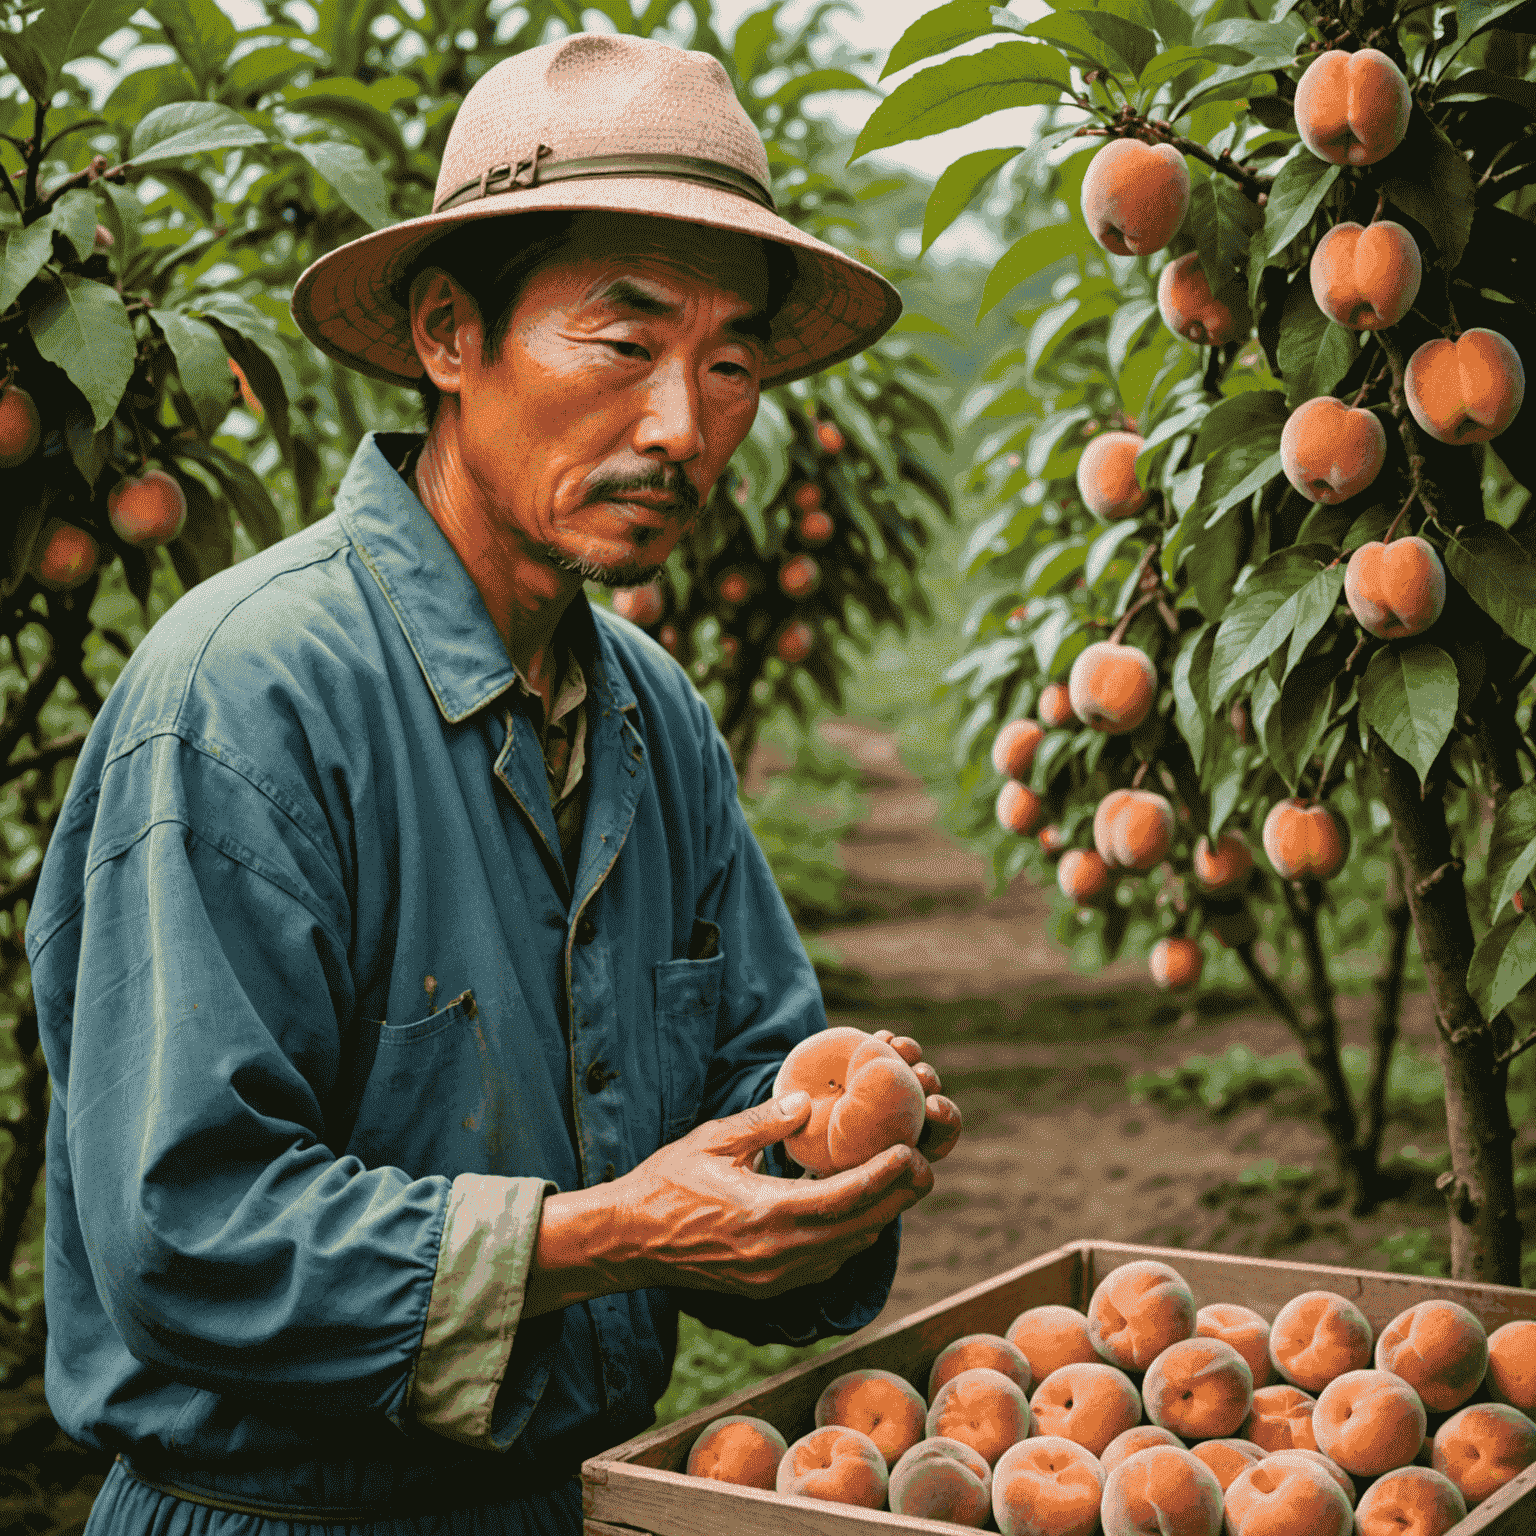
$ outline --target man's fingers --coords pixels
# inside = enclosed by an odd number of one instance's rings
[[[942,1082],[932,1065],[926,1062],[920,1062],[913,1065],[912,1069],[923,1088],[925,1095],[937,1095],[942,1093]]]
[[[796,1090],[713,1123],[714,1134],[706,1150],[717,1154],[730,1153],[743,1163],[750,1162],[754,1153],[784,1139],[802,1127],[810,1116],[812,1105],[810,1095],[803,1090]]]
[[[949,1098],[936,1094],[928,1096],[925,1105],[927,1113],[924,1127],[918,1141],[918,1149],[931,1161],[938,1161],[947,1155],[958,1141],[962,1128],[962,1117],[958,1106]]]
[[[854,1168],[820,1179],[795,1183],[787,1197],[796,1218],[800,1220],[831,1223],[846,1219],[879,1200],[890,1191],[901,1186],[932,1185],[932,1173],[926,1157],[914,1148],[898,1144]]]

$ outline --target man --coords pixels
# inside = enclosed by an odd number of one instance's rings
[[[296,1522],[402,1533],[579,1531],[581,1459],[646,1427],[670,1373],[679,1309],[752,1340],[802,1343],[865,1326],[887,1299],[904,1210],[927,1193],[960,1119],[914,1041],[896,1041],[929,1092],[923,1139],[823,1181],[790,1181],[780,1144],[810,1113],[805,1094],[770,1097],[784,1055],[826,1022],[813,972],[742,814],[725,744],[680,667],[641,632],[585,602],[582,579],[626,585],[649,577],[685,533],[751,425],[763,383],[802,376],[873,341],[900,309],[883,280],[770,213],[763,148],[714,60],[654,42],[579,35],[504,62],[467,96],[446,147],[435,213],[331,252],[294,290],[304,332],[345,363],[420,386],[433,409],[427,435],[372,435],[359,449],[329,518],[194,589],[161,620],[122,673],[85,746],[42,872],[26,940],[54,1092],[48,1146],[47,1396],[69,1434],[119,1453],[86,1531],[286,1535]]]

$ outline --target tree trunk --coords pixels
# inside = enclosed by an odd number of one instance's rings
[[[1436,1011],[1452,1170],[1439,1180],[1449,1206],[1452,1276],[1457,1279],[1519,1286],[1522,1231],[1516,1212],[1513,1170],[1513,1134],[1506,1099],[1508,1064],[1497,1059],[1511,1043],[1512,1027],[1506,1014],[1486,1023],[1466,987],[1474,940],[1460,862],[1454,858],[1445,814],[1443,781],[1432,778],[1422,791],[1413,769],[1373,733],[1372,756],[1379,773],[1415,931]]]

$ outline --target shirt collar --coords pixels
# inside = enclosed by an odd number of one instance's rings
[[[334,512],[389,603],[445,721],[457,724],[517,685],[517,673],[474,582],[451,542],[395,468],[420,434],[365,433],[337,493]],[[580,591],[562,621],[562,629],[582,665],[589,690],[607,707],[627,711],[638,704],[615,651],[609,631]]]

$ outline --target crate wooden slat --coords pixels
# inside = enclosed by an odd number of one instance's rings
[[[724,1536],[741,1529],[772,1536],[954,1536],[955,1525],[768,1493],[684,1475],[691,1444],[710,1421],[728,1413],[752,1414],[770,1421],[792,1442],[811,1428],[814,1405],[827,1384],[846,1371],[871,1367],[894,1371],[925,1393],[928,1370],[936,1354],[953,1339],[975,1332],[1000,1333],[1028,1307],[1053,1303],[1084,1309],[1097,1283],[1112,1270],[1135,1260],[1154,1259],[1170,1264],[1186,1277],[1199,1307],[1215,1301],[1241,1302],[1271,1321],[1283,1304],[1306,1290],[1325,1289],[1347,1296],[1362,1310],[1376,1333],[1407,1307],[1426,1299],[1456,1300],[1480,1317],[1489,1331],[1514,1318],[1536,1318],[1536,1291],[1220,1254],[1096,1241],[1069,1244],[1017,1267],[587,1461],[582,1470],[587,1536]],[[1469,1514],[1446,1536],[1536,1536],[1536,1467],[1531,1467]]]

